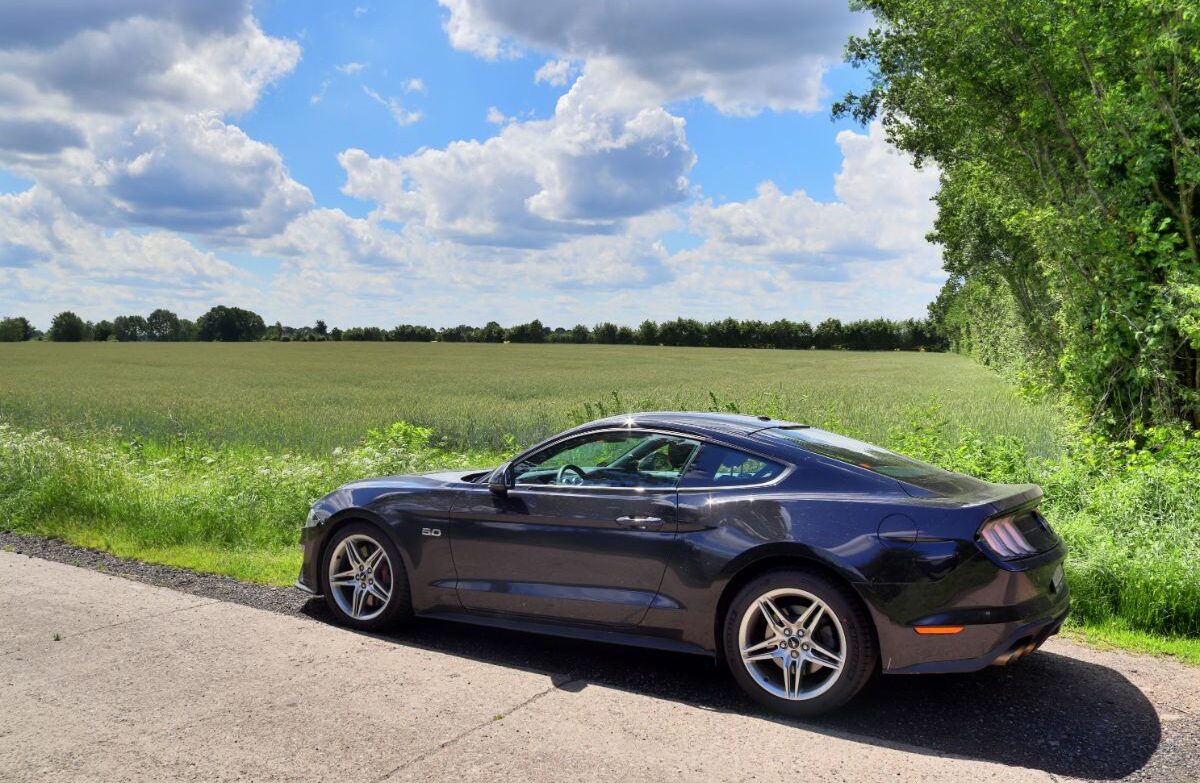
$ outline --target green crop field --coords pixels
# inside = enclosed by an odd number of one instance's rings
[[[1200,465],[1200,437],[1154,444],[1153,451],[1132,451],[1083,436],[1069,412],[1048,402],[1030,402],[990,370],[955,354],[821,352],[584,345],[301,343],[51,343],[0,344],[0,529],[57,537],[122,555],[276,584],[291,584],[298,566],[297,531],[312,500],[346,481],[365,476],[497,464],[518,448],[596,415],[643,409],[741,410],[808,422],[872,440],[949,468],[998,482],[1037,482],[1047,490],[1043,509],[1071,548],[1067,566],[1077,626],[1102,641],[1200,658],[1200,498],[1194,488]]]
[[[219,445],[240,443],[317,454],[357,443],[367,430],[401,420],[429,427],[458,447],[500,447],[507,434],[526,445],[589,417],[635,409],[710,409],[715,403],[815,423],[834,424],[872,440],[885,440],[892,428],[906,424],[911,409],[937,401],[959,423],[989,435],[1014,435],[1042,455],[1054,451],[1055,414],[1048,406],[1026,403],[997,376],[962,356],[952,354],[750,350],[627,346],[410,343],[78,343],[0,344],[0,421],[59,432],[116,426],[133,436],[157,440],[185,433]]]

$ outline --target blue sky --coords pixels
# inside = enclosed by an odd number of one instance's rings
[[[245,306],[284,323],[379,324],[542,320],[555,325],[683,316],[804,319],[921,316],[943,279],[938,251],[923,240],[932,223],[936,171],[918,171],[888,148],[881,129],[830,120],[829,102],[866,78],[838,61],[845,38],[870,22],[827,0],[662,0],[656,3],[478,0],[333,3],[158,0],[114,0],[100,8],[81,0],[48,0],[53,9],[0,9],[0,101],[0,315],[25,314],[41,324],[66,307],[94,320],[167,306],[190,318],[217,303]]]

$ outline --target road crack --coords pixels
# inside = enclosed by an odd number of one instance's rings
[[[173,614],[216,604],[223,602],[214,599],[157,613],[144,615],[99,626],[64,635],[59,641],[76,638],[122,626],[146,621],[159,618]],[[22,652],[25,648],[17,648],[4,651],[0,655],[7,656]]]
[[[505,711],[501,712],[486,720],[463,731],[433,748],[409,759],[375,779],[372,783],[382,783],[393,776],[418,763],[439,753],[478,731],[525,708],[551,692],[564,689],[578,681],[573,678],[564,682],[552,684]]]

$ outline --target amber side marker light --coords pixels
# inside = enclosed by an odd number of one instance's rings
[[[917,626],[913,628],[918,634],[929,635],[942,635],[955,634],[961,632],[965,626]]]

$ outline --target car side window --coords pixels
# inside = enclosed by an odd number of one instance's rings
[[[553,445],[515,464],[513,469],[515,485],[597,486],[610,487],[673,487],[700,447],[699,442],[678,436],[631,430],[588,434]]]
[[[766,483],[782,474],[784,465],[745,452],[714,444],[706,444],[691,463],[680,481],[680,487],[708,487],[741,486]]]

